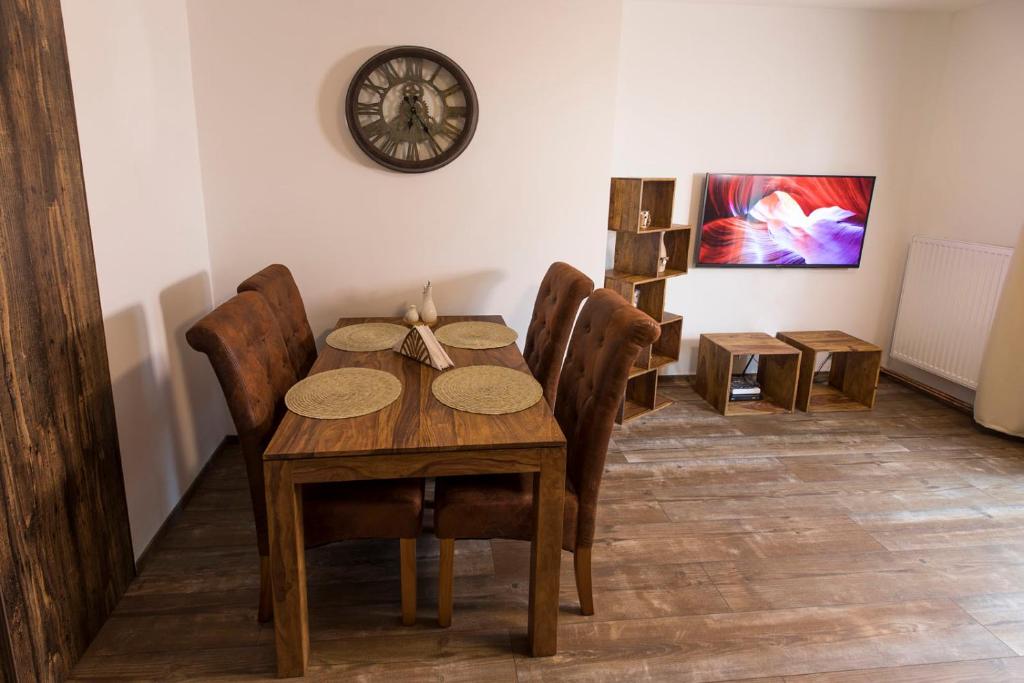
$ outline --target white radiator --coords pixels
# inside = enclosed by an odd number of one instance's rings
[[[1013,250],[1005,247],[944,240],[915,236],[911,244],[903,281],[890,356],[971,389],[976,388],[985,345]]]

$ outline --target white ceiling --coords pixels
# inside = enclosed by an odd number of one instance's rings
[[[944,12],[955,11],[983,4],[987,0],[686,0],[692,2],[700,2],[710,4],[743,4],[789,6],[841,8],[875,9],[917,11],[935,11]]]

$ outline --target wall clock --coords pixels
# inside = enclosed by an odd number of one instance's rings
[[[346,97],[346,116],[349,129],[359,147],[372,159],[383,166],[400,172],[415,173],[435,170],[451,162],[465,150],[474,135],[477,121],[478,105],[473,85],[463,70],[453,61],[441,53],[424,47],[402,46],[382,51],[371,58],[355,73]]]

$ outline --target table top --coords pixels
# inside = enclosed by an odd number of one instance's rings
[[[880,347],[837,330],[826,330],[824,331],[805,331],[779,332],[778,336],[784,341],[816,351],[825,352],[864,352],[881,351]]]
[[[749,354],[756,355],[777,355],[798,354],[799,350],[763,332],[750,332],[748,333],[717,333],[700,335],[716,345],[725,349],[731,353],[745,355]]]
[[[318,420],[287,412],[263,455],[265,460],[350,456],[384,453],[403,453],[562,446],[566,440],[544,399],[526,410],[506,415],[482,415],[453,410],[436,400],[431,392],[431,382],[442,373],[428,366],[390,350],[371,352],[349,352],[325,346],[309,374],[345,367],[375,368],[391,373],[402,381],[403,389],[398,399],[380,411],[359,417],[333,420]],[[456,367],[481,364],[505,366],[529,373],[525,360],[516,343],[498,349],[476,350],[445,347]],[[501,316],[442,316],[434,330],[448,323],[472,320],[505,324]],[[336,327],[367,322],[401,322],[399,318],[341,318]]]

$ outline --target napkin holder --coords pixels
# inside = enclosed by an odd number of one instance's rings
[[[424,324],[415,324],[401,341],[393,347],[394,351],[418,361],[440,371],[454,367],[454,364],[442,346],[428,326]]]

